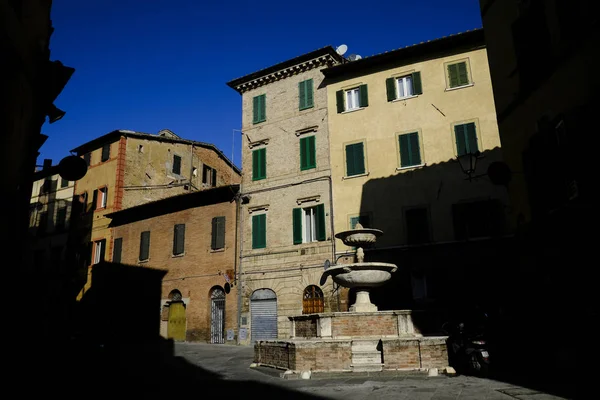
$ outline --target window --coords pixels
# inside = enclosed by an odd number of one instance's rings
[[[102,261],[104,261],[105,257],[106,239],[103,239],[98,241],[94,241],[94,247],[93,264],[97,264],[101,262]]]
[[[457,155],[460,156],[471,153],[474,153],[478,151],[478,141],[476,133],[476,126],[474,122],[464,124],[456,125],[455,124],[454,129],[456,144]]]
[[[459,62],[453,63],[447,65],[447,71],[448,87],[453,88],[467,85],[470,83],[468,67],[466,61]]]
[[[266,179],[266,148],[262,148],[252,151],[252,179],[257,180]]]
[[[115,238],[113,244],[113,251],[112,262],[116,263],[120,263],[121,262],[122,252],[122,248],[123,238]]]
[[[471,238],[496,236],[503,233],[504,229],[504,213],[502,205],[498,200],[492,199],[454,204],[452,208],[455,237],[458,240],[463,240]]]
[[[87,212],[87,200],[88,196],[87,192],[83,192],[83,193],[77,196],[78,197],[76,202],[75,203],[78,208],[80,213],[84,213]]]
[[[105,144],[102,149],[102,152],[101,161],[104,162],[110,159],[110,144]]]
[[[346,165],[346,176],[351,176],[365,174],[364,144],[365,143],[361,142],[357,143],[346,145],[345,149]]]
[[[318,241],[324,241],[326,238],[324,204],[320,204],[316,206],[305,208],[297,208],[293,209],[293,244],[308,243]]]
[[[390,101],[410,97],[417,95],[422,94],[422,85],[420,72],[416,72],[408,75],[395,78],[390,78],[386,79],[387,100]]]
[[[93,195],[93,199],[92,203],[95,210],[102,209],[100,208],[105,208],[107,205],[107,201],[108,187],[98,189],[94,190]]]
[[[60,207],[57,211],[56,218],[56,222],[55,227],[57,231],[65,230],[66,222],[67,208],[65,207]]]
[[[266,120],[266,95],[262,94],[253,98],[253,122],[254,124],[262,122]]]
[[[420,207],[418,208],[412,208],[405,210],[404,217],[405,215],[405,221],[407,241],[408,244],[417,244],[430,242],[430,234],[429,211],[427,207]]]
[[[69,181],[63,178],[61,178],[61,183],[60,187],[63,188],[68,187],[69,183]]]
[[[336,94],[337,112],[341,113],[345,111],[350,111],[366,107],[368,106],[368,93],[367,84],[350,89],[337,91]]]
[[[316,167],[316,157],[315,136],[311,136],[300,139],[300,169],[305,170],[312,169]]]
[[[350,229],[355,229],[355,228],[358,222],[364,228],[370,228],[370,218],[366,213],[362,215],[350,217],[349,223]]]
[[[145,231],[141,233],[140,240],[140,244],[139,261],[145,261],[149,259],[150,234],[150,231]]]
[[[52,182],[51,178],[46,178],[43,183],[41,191],[41,193],[49,193],[52,189]]]
[[[84,154],[83,158],[87,165],[88,166],[90,166],[91,162],[91,153],[88,153]]]
[[[305,109],[312,108],[314,104],[313,99],[313,80],[309,79],[299,83],[299,110],[303,110]]]
[[[216,187],[217,170],[206,165],[203,166],[203,170],[202,181],[203,185],[211,187]]]
[[[305,314],[320,313],[324,312],[324,303],[323,292],[317,285],[311,285],[306,287],[303,294],[303,309],[302,313]]]
[[[421,154],[419,142],[419,132],[414,132],[412,133],[402,134],[398,136],[400,156],[400,165],[403,169],[405,167],[418,166],[422,164]]]
[[[266,214],[261,214],[259,215],[254,215],[252,218],[252,248],[255,249],[266,248]]]
[[[224,248],[225,242],[225,216],[215,217],[212,220],[211,250],[216,250]]]
[[[173,255],[180,255],[184,253],[185,231],[185,224],[177,224],[174,226],[173,247]]]
[[[181,157],[177,155],[174,155],[173,158],[172,173],[178,175],[180,175],[181,171]]]

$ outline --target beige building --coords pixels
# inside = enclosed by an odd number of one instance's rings
[[[447,270],[441,278],[434,278],[436,265],[450,263],[465,250],[461,243],[486,240],[504,235],[509,230],[503,221],[508,207],[506,189],[492,184],[486,174],[489,163],[501,159],[499,136],[483,32],[479,29],[411,46],[331,67],[323,71],[328,94],[330,157],[336,232],[353,228],[358,221],[364,226],[383,230],[384,234],[377,242],[376,251],[367,252],[367,256],[396,262],[401,268],[393,282],[373,301],[384,309],[411,306],[411,301],[426,303],[442,296]],[[476,154],[476,167],[469,177],[461,169],[469,159],[469,154]],[[337,240],[337,256],[354,251]],[[394,284],[404,289],[399,291],[393,289]],[[462,165],[457,160],[457,156],[462,156]]]
[[[243,134],[242,167],[242,201],[239,216],[240,254],[240,273],[242,302],[240,321],[242,344],[252,340],[290,337],[288,315],[337,310],[340,306],[330,281],[324,285],[319,284],[324,261],[333,257],[333,212],[332,208],[327,115],[327,92],[323,84],[323,69],[340,63],[344,60],[329,46],[227,82],[229,86],[242,95],[242,130]],[[243,335],[245,330],[247,334],[245,341]]]
[[[176,195],[240,182],[240,170],[217,148],[211,144],[183,139],[165,128],[156,135],[125,130],[115,130],[71,150],[88,162],[88,172],[75,186],[72,239],[74,260],[79,273],[80,295],[91,286],[91,266],[104,260],[111,261],[113,252],[113,235],[108,214],[122,209]]]

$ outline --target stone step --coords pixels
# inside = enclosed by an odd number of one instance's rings
[[[383,370],[384,363],[373,363],[371,364],[351,364],[351,369],[352,367],[353,372],[378,372]]]
[[[380,352],[370,352],[364,351],[366,352],[352,352],[352,364],[362,364],[381,363],[382,357]]]

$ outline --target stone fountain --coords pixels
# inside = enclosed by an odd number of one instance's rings
[[[336,312],[301,315],[288,317],[291,324],[291,338],[283,340],[257,341],[254,346],[255,354],[254,365],[265,365],[286,370],[285,374],[299,374],[304,377],[314,372],[362,372],[395,371],[422,371],[444,369],[448,366],[446,336],[423,336],[413,321],[413,310],[398,310],[380,311],[370,300],[369,290],[385,284],[398,268],[395,264],[364,261],[364,247],[372,245],[383,232],[377,229],[364,228],[358,223],[354,229],[334,235],[347,245],[356,247],[355,263],[329,266],[327,261],[321,279],[322,286],[331,275],[332,280],[341,286],[356,289],[356,300],[347,312]]]

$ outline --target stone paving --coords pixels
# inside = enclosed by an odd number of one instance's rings
[[[315,374],[309,379],[282,379],[282,371],[266,367],[251,368],[253,353],[252,346],[213,345],[201,343],[176,343],[175,348],[175,355],[181,357],[191,364],[217,375],[220,382],[217,386],[228,388],[247,387],[252,389],[252,393],[262,395],[267,398],[281,397],[280,389],[290,394],[286,398],[327,399],[400,399],[423,400],[474,400],[478,399],[495,400],[555,400],[567,398],[505,382],[466,376],[452,376],[442,375],[430,377],[425,373],[400,373],[396,372],[360,374]]]

